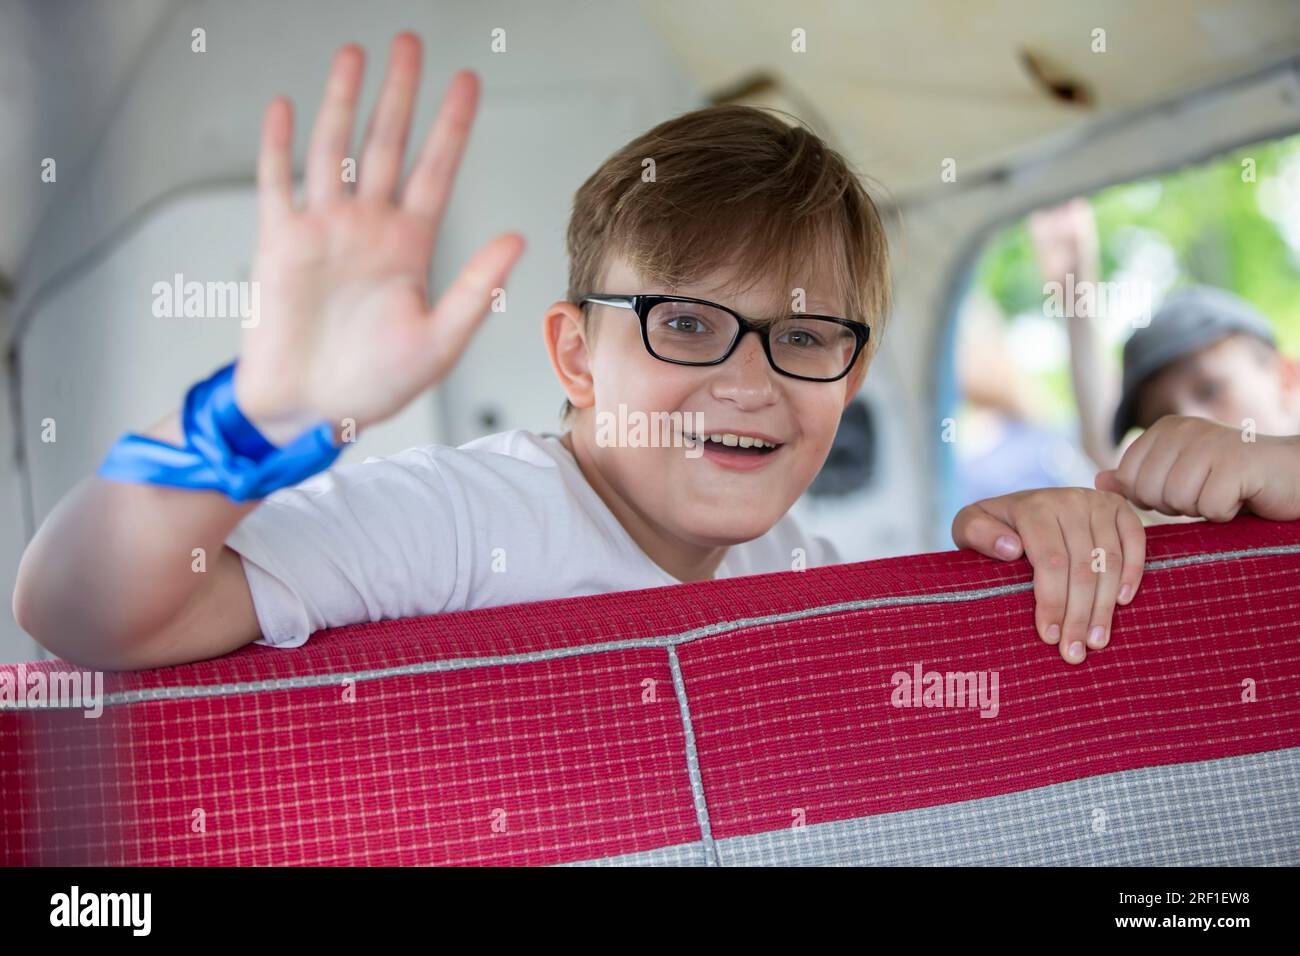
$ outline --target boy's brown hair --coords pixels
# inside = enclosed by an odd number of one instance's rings
[[[878,210],[857,176],[842,157],[792,116],[787,123],[772,112],[740,105],[720,105],[692,111],[657,125],[609,157],[576,192],[567,238],[570,269],[567,299],[575,303],[588,292],[622,292],[597,287],[610,256],[623,255],[644,277],[675,290],[725,265],[733,265],[744,288],[776,276],[790,291],[808,286],[814,264],[826,264],[850,311],[846,318],[870,324],[872,335],[858,362],[868,363],[879,345],[889,307],[890,290],[887,240]],[[567,418],[574,410],[566,399],[562,413]]]

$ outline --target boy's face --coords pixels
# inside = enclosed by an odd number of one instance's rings
[[[770,529],[809,486],[828,455],[845,404],[862,380],[862,362],[846,377],[834,382],[809,382],[782,375],[771,368],[758,335],[745,335],[727,361],[717,366],[682,366],[661,361],[646,352],[636,314],[630,310],[593,305],[587,355],[594,407],[581,408],[575,432],[611,490],[643,521],[655,526],[660,534],[700,547],[715,547],[749,541]],[[650,286],[620,257],[608,266],[600,291],[615,294],[675,294],[709,300],[756,320],[788,315],[792,310],[791,292],[765,282],[739,293],[727,287],[728,274],[720,272],[689,288],[671,290]],[[599,440],[598,421],[617,421],[621,404],[630,413],[681,412],[690,432],[707,435],[727,433],[763,439],[778,446],[771,452],[719,449],[712,442],[697,448],[612,446]],[[848,312],[827,281],[809,278],[803,312],[844,317]]]
[[[1206,418],[1239,429],[1244,419],[1253,419],[1257,433],[1268,435],[1291,435],[1300,433],[1300,369],[1266,344],[1244,334],[1232,335],[1176,361],[1158,373],[1142,388],[1135,411],[1138,423],[1147,428],[1162,416],[1171,414]]]

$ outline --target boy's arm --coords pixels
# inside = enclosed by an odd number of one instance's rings
[[[224,546],[224,538],[256,504],[236,504],[219,493],[112,481],[92,476],[79,483],[48,516],[22,557],[12,604],[17,624],[57,656],[84,666],[116,670],[154,667],[219,656],[256,639],[260,632],[239,555]],[[182,442],[178,418],[175,413],[145,433],[168,443]]]
[[[259,306],[254,322],[244,327],[233,385],[239,410],[273,443],[284,443],[321,419],[359,431],[393,415],[451,371],[523,249],[522,237],[509,232],[484,245],[437,300],[430,304],[427,283],[435,241],[477,105],[478,79],[466,70],[457,74],[404,184],[400,178],[420,70],[421,46],[413,34],[394,39],[389,66],[358,162],[355,191],[344,185],[364,60],[359,46],[345,46],[334,59],[307,153],[303,204],[293,202],[292,108],[284,98],[273,101],[264,115],[258,164],[258,232],[253,272]],[[17,621],[45,647],[77,663],[118,670],[209,658],[248,643],[259,633],[240,557],[223,543],[255,504],[236,505],[217,492],[120,483],[92,477],[79,484],[45,521],[23,556],[13,602]],[[181,438],[175,415],[148,434],[176,444]],[[194,548],[204,548],[207,571],[194,572]]]

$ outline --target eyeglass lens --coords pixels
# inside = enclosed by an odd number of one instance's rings
[[[718,360],[728,352],[739,331],[739,326],[734,316],[722,309],[704,304],[668,301],[654,304],[647,317],[646,333],[652,351],[661,358],[681,362],[707,364]],[[794,314],[766,325],[773,362],[784,372],[811,378],[832,378],[844,372],[852,360],[857,341],[851,329],[827,319]]]

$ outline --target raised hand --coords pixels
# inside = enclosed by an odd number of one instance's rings
[[[1039,268],[1046,281],[1064,283],[1067,274],[1073,274],[1076,283],[1082,280],[1095,281],[1098,277],[1099,242],[1097,224],[1087,199],[1077,198],[1054,207],[1037,211],[1028,217],[1028,227]]]
[[[518,233],[501,234],[480,249],[436,301],[430,304],[428,274],[439,227],[476,110],[479,83],[472,71],[457,72],[405,184],[399,182],[420,74],[421,46],[414,34],[394,38],[387,74],[357,162],[355,191],[344,177],[354,123],[365,58],[359,46],[347,45],[335,56],[307,154],[304,203],[294,206],[292,171],[292,106],[284,97],[272,101],[264,116],[258,165],[258,234],[253,278],[261,285],[258,323],[244,329],[234,386],[240,409],[273,441],[288,440],[322,417],[338,425],[350,418],[359,429],[392,415],[452,370],[525,246]]]

